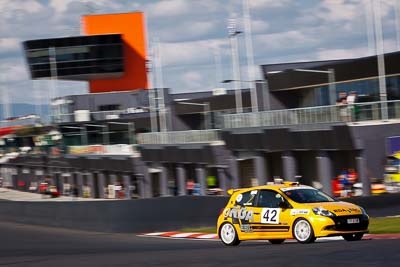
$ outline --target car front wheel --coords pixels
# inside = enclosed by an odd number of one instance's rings
[[[236,231],[234,226],[230,223],[225,223],[221,226],[220,231],[220,233],[219,233],[221,240],[225,245],[230,246],[235,246],[239,244],[240,242]]]
[[[295,223],[293,229],[293,235],[298,242],[303,243],[311,243],[315,241],[315,238],[313,230],[311,224],[306,220],[302,218],[299,218]]]
[[[358,233],[354,234],[345,234],[341,236],[347,241],[356,241],[361,240],[364,234],[365,233]]]

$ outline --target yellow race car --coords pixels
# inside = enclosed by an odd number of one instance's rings
[[[227,191],[231,196],[228,203],[219,216],[217,224],[217,233],[222,242],[226,245],[234,246],[245,240],[268,240],[273,244],[280,244],[286,239],[295,239],[301,243],[313,243],[317,237],[341,236],[348,241],[360,240],[368,231],[369,217],[363,208],[350,203],[339,201],[312,187],[298,184],[297,182],[283,182],[278,184],[260,186],[242,189],[231,189]]]

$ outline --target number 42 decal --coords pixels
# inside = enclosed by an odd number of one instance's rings
[[[279,219],[280,209],[278,208],[264,208],[262,209],[261,218],[261,223],[270,224],[279,224]]]

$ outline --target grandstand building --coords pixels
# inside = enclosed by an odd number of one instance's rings
[[[271,182],[278,177],[319,187],[332,194],[332,180],[344,170],[352,169],[356,171],[364,195],[371,195],[371,184],[383,180],[385,160],[388,155],[388,139],[400,135],[400,68],[397,63],[400,52],[386,54],[386,96],[380,91],[377,58],[373,56],[350,59],[261,65],[264,80],[255,81],[259,111],[253,113],[249,89],[242,87],[244,113],[236,113],[235,91],[229,90],[174,94],[167,88],[148,88],[146,68],[146,47],[142,12],[122,14],[84,16],[83,21],[83,36],[25,41],[24,48],[32,79],[64,79],[89,81],[89,94],[68,96],[52,99],[52,121],[62,135],[61,152],[57,155],[23,155],[0,165],[6,170],[14,186],[18,188],[18,181],[24,181],[22,190],[28,190],[29,183],[48,178],[63,192],[65,188],[78,187],[82,197],[87,191],[92,198],[116,197],[112,190],[122,185],[122,198],[187,195],[186,182],[192,180],[199,185],[199,195],[224,193],[226,189],[253,186]],[[164,115],[166,128],[161,128]],[[352,102],[345,101],[350,94]]]

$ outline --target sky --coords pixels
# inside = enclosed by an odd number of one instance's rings
[[[235,18],[238,30],[243,31],[243,0],[163,0],[159,1],[106,0],[0,0],[0,76],[1,102],[43,104],[49,102],[49,88],[54,85],[57,96],[88,93],[86,82],[56,81],[32,81],[27,70],[26,62],[23,55],[22,42],[28,40],[80,35],[80,16],[86,14],[119,13],[138,11],[144,12],[146,18],[148,46],[159,40],[162,63],[163,86],[171,89],[172,93],[207,91],[220,87],[231,88],[231,84],[220,84],[221,80],[232,79],[232,59],[227,27],[229,19]],[[259,65],[277,63],[362,57],[374,54],[372,43],[368,41],[368,31],[367,22],[370,17],[366,9],[367,0],[249,0],[250,8],[254,62],[259,72]],[[396,0],[380,0],[385,53],[398,50],[396,27]],[[248,79],[245,40],[243,33],[238,36],[241,79]]]

